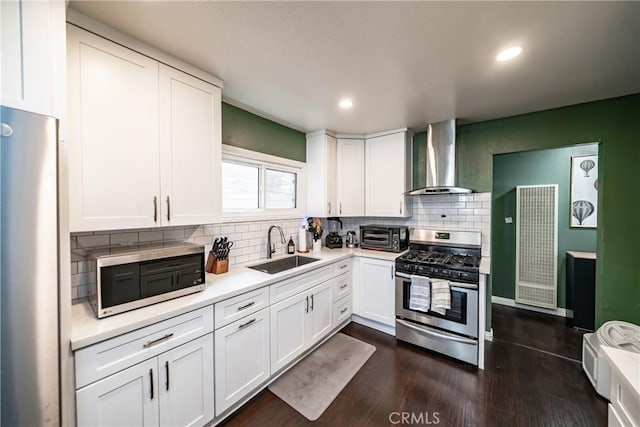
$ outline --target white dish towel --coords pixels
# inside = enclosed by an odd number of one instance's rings
[[[444,280],[431,280],[431,310],[437,313],[444,315],[446,310],[451,309],[451,294],[450,285],[448,281]]]
[[[410,292],[409,305],[409,309],[425,312],[429,312],[431,296],[430,281],[428,278],[422,276],[412,275],[411,278]]]

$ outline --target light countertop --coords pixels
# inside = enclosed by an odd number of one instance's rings
[[[602,346],[601,349],[606,358],[611,362],[612,369],[615,369],[630,388],[636,394],[635,398],[640,400],[640,354],[607,346]]]
[[[74,351],[105,340],[179,315],[271,284],[324,266],[353,256],[373,258],[392,261],[404,253],[395,253],[358,249],[331,249],[323,248],[319,255],[309,252],[302,255],[321,259],[316,262],[275,274],[269,274],[248,268],[248,266],[262,263],[266,260],[231,267],[228,273],[218,275],[206,274],[206,285],[203,291],[105,318],[98,319],[88,301],[77,303],[72,306],[72,320],[71,347]]]
[[[490,257],[482,257],[481,260],[479,268],[479,272],[482,274],[486,274],[486,275],[490,274]]]

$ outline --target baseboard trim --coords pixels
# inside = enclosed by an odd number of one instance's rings
[[[491,303],[518,308],[541,313],[548,314],[560,317],[573,318],[573,311],[570,309],[561,308],[553,309],[549,309],[522,304],[518,303],[513,299],[496,296],[491,296]]]
[[[484,335],[485,341],[493,341],[493,329],[492,327],[490,331],[485,331]]]
[[[352,317],[352,321],[354,322],[371,328],[390,335],[395,337],[395,326],[390,326],[374,321],[361,317],[357,315],[353,314]]]

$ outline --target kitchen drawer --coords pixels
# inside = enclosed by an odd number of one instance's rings
[[[616,369],[611,369],[610,397],[610,401],[615,412],[622,421],[622,425],[636,426],[640,426],[640,396],[631,388],[629,384],[622,379]]]
[[[338,276],[335,280],[333,287],[333,300],[336,301],[346,295],[351,293],[351,287],[352,289],[351,280],[351,275],[347,273]]]
[[[213,306],[208,306],[175,317],[90,346],[79,350],[75,352],[76,389],[112,374],[213,331],[214,321]]]
[[[352,271],[351,270],[351,259],[345,259],[334,264],[334,275],[338,275]]]
[[[338,300],[334,302],[333,319],[333,323],[334,327],[339,325],[351,316],[352,312],[352,302],[351,293]]]
[[[256,312],[268,306],[269,306],[269,287],[265,286],[266,287],[242,294],[215,304],[215,329],[220,328],[245,316]]]
[[[270,302],[273,304],[283,300],[330,279],[333,275],[334,269],[334,265],[330,265],[305,273],[296,276],[271,285],[270,288]]]

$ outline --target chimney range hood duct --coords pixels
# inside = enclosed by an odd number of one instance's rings
[[[458,193],[471,193],[470,189],[463,188],[455,186],[455,179],[456,175],[455,164],[455,119],[454,119],[427,125],[426,176],[426,186],[409,192],[410,195],[450,194]]]

